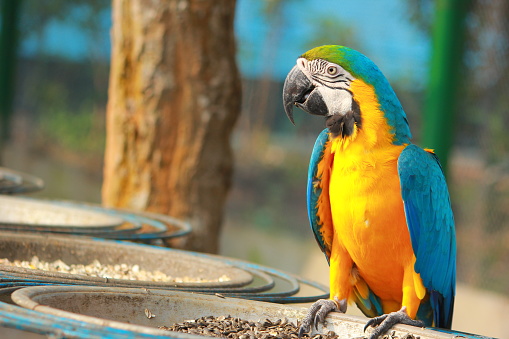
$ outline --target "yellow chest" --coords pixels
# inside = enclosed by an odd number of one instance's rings
[[[406,265],[413,256],[409,234],[406,223],[397,167],[397,159],[404,146],[397,146],[393,145],[367,152],[362,148],[357,148],[351,144],[347,150],[343,151],[336,149],[330,175],[329,197],[335,238],[347,251],[363,277],[367,280],[380,279],[380,273],[398,277],[402,271],[402,265]]]
[[[341,154],[336,153],[332,166],[331,173],[329,191],[332,213],[334,221],[334,227],[341,230],[347,235],[354,233],[371,232],[383,227],[386,221],[392,220],[403,212],[403,206],[397,169],[397,157],[392,154],[397,152],[386,152],[382,155]],[[347,236],[345,241],[356,240]]]

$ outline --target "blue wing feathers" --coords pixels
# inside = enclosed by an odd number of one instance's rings
[[[375,317],[384,313],[381,302],[379,297],[374,294],[368,286],[368,294],[367,298],[363,298],[360,292],[354,287],[354,291],[355,297],[354,299],[359,309],[366,315],[371,317]]]
[[[315,181],[318,180],[317,175],[317,167],[323,156],[324,149],[329,136],[327,129],[324,129],[319,135],[314,145],[308,170],[307,193],[307,206],[309,222],[315,237],[321,249],[325,254],[328,262],[329,262],[329,258],[327,254],[325,242],[321,233],[320,232],[320,227],[317,212],[318,209],[317,204],[318,199],[322,190],[315,185]]]
[[[430,291],[430,301],[434,314],[433,318],[435,326],[450,328],[454,301],[456,266],[456,246],[453,214],[450,205],[449,193],[441,167],[436,156],[414,145],[409,145],[402,152],[398,161],[398,169],[407,223],[416,259],[415,269],[421,276],[424,286]]]
[[[415,242],[414,239],[420,239],[420,224],[414,220],[417,220],[417,210],[414,205],[413,201],[409,201],[405,206],[406,213],[407,217],[407,221],[412,241],[412,246],[415,252],[419,251],[419,244],[416,240]]]

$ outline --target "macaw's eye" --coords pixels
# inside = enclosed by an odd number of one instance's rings
[[[337,74],[338,72],[338,70],[336,66],[332,66],[332,65],[327,67],[327,71],[328,75],[332,75],[332,76]]]

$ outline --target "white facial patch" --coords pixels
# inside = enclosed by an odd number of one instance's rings
[[[322,86],[318,89],[323,98],[323,99],[327,106],[329,111],[329,115],[337,115],[335,114],[344,115],[352,109],[352,101],[353,99],[351,93],[345,90],[340,90],[333,88]]]
[[[322,59],[308,60],[300,57],[297,61],[297,66],[306,76],[316,88],[322,96],[325,103],[328,109],[329,115],[343,115],[352,110],[352,93],[349,91],[350,83],[356,79],[350,73],[340,66]]]

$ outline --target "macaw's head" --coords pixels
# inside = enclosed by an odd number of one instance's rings
[[[411,136],[405,114],[396,95],[385,77],[376,65],[364,55],[347,47],[332,45],[328,45],[315,48],[305,53],[297,59],[297,63],[289,73],[284,83],[283,96],[284,106],[286,114],[293,123],[293,107],[296,106],[311,114],[326,117],[326,125],[332,136],[345,138],[354,135],[366,125],[372,129],[376,122],[368,120],[377,115],[372,112],[377,111],[384,121],[384,125],[389,127],[393,144],[400,144],[409,143]]]

